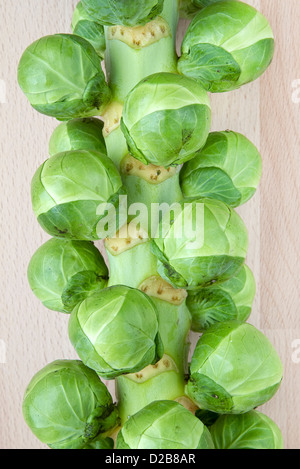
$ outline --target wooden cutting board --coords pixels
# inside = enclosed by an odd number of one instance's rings
[[[257,294],[250,322],[266,334],[276,347],[284,365],[284,380],[280,389],[273,399],[260,409],[275,421],[282,430],[286,449],[300,449],[300,402],[298,395],[300,388],[300,217],[300,48],[300,0],[247,0],[267,16],[274,30],[276,41],[276,50],[273,62],[263,77],[235,92],[211,96],[213,115],[213,130],[231,129],[243,133],[259,147],[263,158],[263,175],[259,190],[250,202],[238,210],[249,229],[250,247],[247,262],[253,271],[257,282]],[[30,197],[30,181],[37,168],[48,156],[48,140],[58,121],[34,112],[20,90],[16,79],[18,62],[24,49],[35,40],[47,34],[70,32],[70,23],[76,0],[1,0],[0,7],[1,28],[0,53],[0,177],[1,189],[0,274],[1,278],[0,313],[0,449],[38,449],[46,447],[37,441],[23,421],[21,407],[24,390],[34,374],[48,363],[56,359],[77,357],[69,342],[67,330],[68,317],[45,309],[33,295],[27,283],[26,272],[28,263],[33,253],[48,237],[40,228],[32,212]],[[178,33],[179,45],[188,22],[181,21]]]

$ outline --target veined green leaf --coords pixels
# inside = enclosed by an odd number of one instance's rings
[[[178,68],[179,72],[187,76],[197,79],[207,91],[213,92],[217,89],[226,91],[226,87],[231,87],[233,82],[237,82],[242,70],[231,54],[221,47],[210,44],[198,44],[191,47],[188,54],[183,54],[178,63]]]

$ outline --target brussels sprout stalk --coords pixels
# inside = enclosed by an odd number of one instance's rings
[[[186,304],[187,293],[182,289],[175,289],[157,274],[157,263],[155,257],[151,251],[151,243],[147,236],[143,238],[141,230],[136,232],[132,229],[132,237],[110,239],[106,240],[105,246],[108,254],[110,270],[109,286],[126,284],[139,289],[150,296],[158,311],[159,330],[164,346],[164,355],[156,364],[150,365],[136,373],[126,374],[116,378],[116,388],[119,412],[122,424],[126,421],[128,417],[152,402],[160,399],[175,400],[185,395],[185,378],[187,371],[187,357],[189,348],[188,335],[191,325],[191,316]]]
[[[126,225],[117,233],[115,238],[106,239],[105,244],[110,269],[109,286],[125,284],[133,288],[137,288],[146,279],[156,273],[156,260],[151,251],[151,244],[149,240],[148,235],[144,230],[138,230],[135,225]]]
[[[278,391],[283,373],[281,361],[272,345],[262,333],[247,323],[256,291],[254,277],[245,263],[248,249],[248,232],[243,221],[235,210],[254,195],[260,180],[262,161],[257,149],[244,136],[231,131],[210,133],[211,109],[208,92],[222,92],[235,89],[259,77],[271,61],[274,43],[272,31],[266,19],[249,5],[230,0],[81,0],[74,11],[72,33],[48,36],[32,44],[22,56],[18,70],[19,83],[34,109],[63,121],[50,138],[49,157],[37,170],[32,181],[32,208],[41,227],[53,238],[35,253],[28,268],[28,280],[35,295],[47,308],[70,315],[68,331],[70,340],[80,360],[54,362],[35,375],[24,396],[23,409],[25,421],[40,441],[55,449],[207,449],[235,446],[234,442],[245,429],[249,447],[259,447],[247,430],[255,426],[259,443],[265,447],[283,447],[279,428],[252,409],[267,402]],[[196,13],[182,43],[181,58],[176,54],[176,38],[179,11],[189,17]],[[201,333],[189,365],[189,330]],[[92,242],[104,239],[108,266]],[[116,404],[102,380],[115,380]],[[103,58],[107,76],[100,65]]]
[[[103,113],[105,123],[104,134],[108,154],[115,163],[118,168],[122,160],[128,153],[126,141],[120,127],[120,122],[124,101],[129,92],[144,78],[157,72],[164,72],[177,73],[176,33],[179,17],[178,0],[165,0],[163,12],[158,17],[142,26],[129,27],[123,26],[105,26],[106,50],[104,61],[110,87],[112,91],[112,100]]]
[[[105,26],[106,48],[105,59],[105,63],[109,84],[112,91],[114,100],[123,103],[130,90],[140,81],[145,77],[154,73],[163,71],[168,72],[177,73],[177,58],[175,46],[175,41],[178,18],[178,7],[177,0],[165,0],[165,4],[164,9],[158,17],[142,26],[127,27],[121,25]]]
[[[179,182],[179,171],[175,168],[152,165],[146,165],[128,154],[128,146],[120,126],[124,101],[129,92],[144,78],[157,72],[170,72],[177,75],[176,33],[179,17],[177,0],[166,0],[161,14],[152,21],[142,26],[129,27],[123,26],[105,26],[106,44],[105,65],[113,98],[103,114],[104,124],[103,133],[107,149],[107,154],[115,164],[120,172],[124,186],[127,192],[129,206],[135,203],[142,203],[147,207],[149,216],[145,228],[150,230],[153,217],[151,217],[151,204],[171,203],[182,200],[182,193]]]

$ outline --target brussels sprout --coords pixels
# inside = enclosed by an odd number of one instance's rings
[[[67,120],[79,117],[88,117],[101,114],[112,97],[104,75],[98,55],[90,43],[77,35],[63,34],[57,34],[44,37],[36,41],[27,48],[21,58],[18,69],[18,83],[34,109],[49,116],[55,117],[60,120]]]
[[[82,0],[82,4],[87,11],[89,15],[102,24],[107,25],[116,25],[131,26],[143,25],[152,20],[162,12],[164,4],[164,0],[118,0],[117,2],[114,0]]]
[[[111,395],[96,373],[77,360],[57,360],[43,368],[33,377],[26,390],[23,402],[23,415],[27,424],[38,439],[53,449],[82,449],[101,434],[113,429],[118,423],[118,412],[113,403]]]
[[[108,269],[101,254],[92,242],[84,241],[72,241],[53,238],[42,245],[35,253],[31,259],[28,268],[28,281],[33,292],[46,308],[55,311],[66,313],[70,313],[75,305],[96,289],[101,289],[106,286],[108,277]]]
[[[211,199],[200,199],[188,203],[184,202],[172,205],[169,212],[164,214],[156,236],[152,241],[152,250],[158,259],[158,273],[175,287],[190,289],[195,289],[226,280],[232,277],[244,264],[248,247],[248,235],[247,230],[241,218],[235,211],[219,201]]]
[[[269,449],[283,449],[284,445],[281,432],[276,423],[262,413],[254,410],[240,415],[221,415],[217,420],[210,428],[210,430],[216,449],[254,449],[258,450]]]
[[[71,314],[69,322],[69,336],[72,343],[82,361],[88,366],[93,369],[102,377],[106,379],[112,379],[122,374],[139,371],[150,364],[155,364],[161,357],[163,353],[161,340],[158,331],[158,313],[151,299],[145,294],[138,290],[125,286],[120,285],[107,288],[90,296],[75,308]]]
[[[80,150],[60,153],[51,157],[40,166],[33,177],[31,188],[33,210],[42,228],[49,234],[54,237],[81,240],[97,240],[109,236],[109,231],[105,234],[99,227],[99,223],[105,214],[98,208],[114,206],[118,211],[119,205],[119,195],[124,193],[121,177],[111,160],[100,152]],[[108,225],[108,230],[112,230],[111,235],[115,234],[118,228],[113,226],[116,221],[111,209],[110,214],[114,219]]]
[[[94,150],[106,154],[107,152],[103,134],[103,123],[100,119],[94,118],[77,118],[79,119],[74,119],[67,122],[64,122],[57,126],[51,136],[49,144],[49,153],[51,157],[59,153],[76,150]]]
[[[203,288],[195,292],[191,291],[188,296],[187,300],[187,304],[192,316],[192,330],[196,332],[201,332],[207,329],[213,324],[217,322],[222,322],[234,320],[238,320],[244,322],[249,318],[256,291],[256,286],[253,274],[248,266],[244,265],[232,278],[222,283]]]
[[[178,165],[192,158],[195,152],[201,149],[205,143],[209,132],[211,121],[211,112],[209,100],[206,92],[196,81],[185,77],[170,73],[159,73],[150,76],[140,82],[128,95],[125,101],[121,123],[121,127],[126,139],[129,150],[132,155],[144,163],[165,166]]]
[[[266,18],[250,5],[234,0],[218,2],[208,6],[199,12],[192,21],[188,28],[182,43],[181,56],[178,62],[178,72],[196,79],[203,85],[205,89],[211,92],[223,92],[233,90],[256,79],[263,74],[270,64],[274,54],[274,38],[272,30]]]
[[[72,19],[72,25],[71,25],[73,34],[80,36],[87,40],[94,48],[102,60],[105,54],[106,44],[104,26],[93,19],[87,12],[84,8],[81,0],[77,5],[74,11]]]
[[[184,165],[180,173],[181,179],[181,187],[185,197],[195,199],[202,197],[207,197],[220,200],[233,207],[239,206],[247,202],[255,193],[261,178],[262,170],[262,159],[256,147],[244,136],[238,133],[230,131],[223,132],[213,132],[209,134],[206,144],[201,151],[197,153],[195,157]]]
[[[174,401],[156,401],[148,405],[128,419],[117,436],[117,449],[215,449],[208,429],[203,424],[203,423],[188,410],[180,404]]]
[[[197,344],[192,358],[190,370],[190,377],[187,387],[188,396],[201,408],[222,414],[238,414],[247,412],[268,401],[277,391],[282,380],[282,364],[276,351],[271,343],[264,334],[248,323],[242,323],[237,320],[224,323],[219,323],[212,326],[201,336]]]

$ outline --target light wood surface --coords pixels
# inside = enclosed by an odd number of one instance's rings
[[[286,448],[300,449],[300,401],[297,396],[300,389],[300,306],[299,295],[300,263],[299,182],[300,178],[299,137],[300,107],[300,0],[247,0],[268,17],[275,33],[276,49],[273,63],[261,79],[234,92],[211,96],[214,130],[230,129],[241,132],[256,144],[261,151],[263,159],[263,175],[260,187],[254,198],[239,210],[249,230],[250,246],[247,262],[253,271],[257,282],[257,294],[250,322],[264,332],[276,347],[284,365],[284,380],[280,389],[273,399],[260,408],[279,425],[282,431]],[[77,0],[0,0],[0,108],[1,220],[0,243],[1,301],[0,318],[0,449],[38,449],[47,447],[37,441],[23,421],[21,406],[24,390],[34,374],[49,362],[61,358],[78,358],[69,342],[67,330],[68,316],[48,311],[42,306],[29,289],[26,274],[28,262],[37,248],[49,238],[40,228],[32,212],[30,197],[31,178],[39,165],[48,157],[48,140],[58,121],[34,112],[20,90],[16,80],[18,62],[23,51],[33,41],[44,35],[70,31],[70,19]],[[181,22],[178,35],[179,44],[186,27],[186,22]]]

